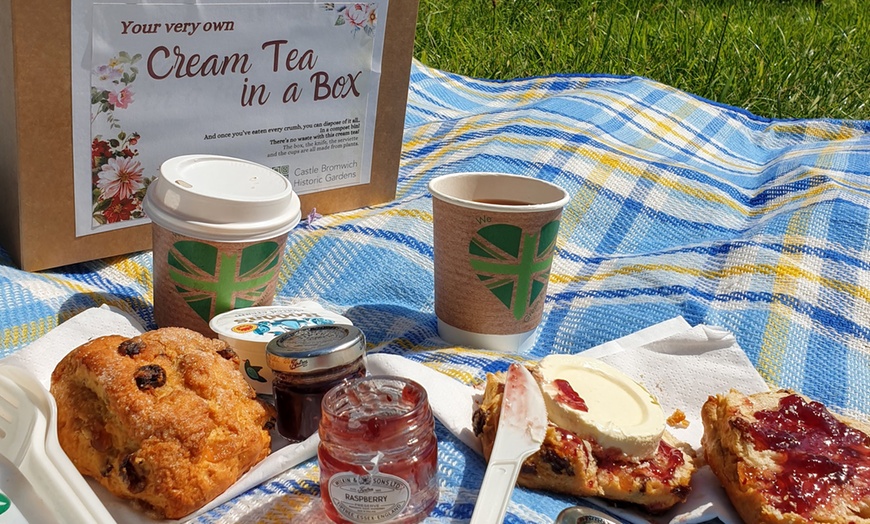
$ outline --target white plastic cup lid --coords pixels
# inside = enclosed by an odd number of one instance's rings
[[[215,155],[184,155],[167,160],[160,166],[160,175],[148,188],[143,205],[144,211],[154,223],[176,233],[204,240],[237,242],[265,240],[287,233],[300,222],[301,212],[299,199],[288,180],[270,168],[247,160]]]

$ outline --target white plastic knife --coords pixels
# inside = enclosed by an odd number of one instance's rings
[[[476,504],[471,519],[471,524],[502,524],[522,463],[527,457],[539,450],[547,429],[548,419],[543,397],[539,387],[533,376],[522,364],[511,364],[507,373],[496,437]]]

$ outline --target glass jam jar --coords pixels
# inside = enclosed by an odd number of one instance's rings
[[[437,445],[432,414],[425,389],[415,381],[395,376],[368,376],[337,385],[323,399],[319,435],[321,440],[318,450],[321,495],[326,515],[335,523],[416,523],[424,519],[436,505],[439,490],[436,482],[437,462]]]
[[[320,423],[322,398],[333,387],[347,380],[364,376],[366,372],[365,363],[365,337],[360,329],[350,325],[333,324],[329,325],[307,326],[280,335],[269,342],[266,347],[267,362],[274,375],[272,386],[277,414],[277,429],[283,437],[296,441],[304,440],[316,432]]]

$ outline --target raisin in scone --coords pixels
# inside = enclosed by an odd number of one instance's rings
[[[211,339],[184,328],[163,328],[129,339],[119,336],[105,336],[86,343],[64,357],[52,374],[51,391],[58,405],[58,435],[61,446],[82,474],[92,477],[117,496],[135,501],[155,517],[180,518],[198,509],[224,491],[246,471],[269,454],[274,413],[271,407],[259,401],[238,370],[238,357],[223,341]]]
[[[613,501],[635,505],[650,513],[660,513],[685,500],[690,490],[691,477],[695,469],[691,449],[665,432],[651,456],[640,458],[630,456],[617,449],[602,447],[594,438],[582,438],[572,431],[554,424],[551,420],[541,449],[528,458],[522,465],[517,484],[528,488],[544,490],[582,497],[602,497]],[[487,377],[486,388],[479,408],[474,414],[473,426],[475,434],[480,438],[485,457],[489,458],[495,438],[500,414],[505,378],[503,373],[489,373]],[[533,374],[540,377],[534,369]]]
[[[771,391],[747,396],[733,389],[726,395],[711,396],[701,409],[704,432],[702,443],[707,462],[722,484],[736,509],[746,523],[815,523],[870,524],[870,425],[853,419],[832,414],[821,404],[788,390]]]

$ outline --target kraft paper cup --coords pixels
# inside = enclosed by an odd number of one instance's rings
[[[533,345],[542,314],[562,210],[570,197],[565,190],[548,182],[528,177],[498,173],[456,173],[435,178],[428,185],[433,198],[435,306],[440,337],[452,344],[506,352],[523,352]]]
[[[154,313],[158,327],[176,326],[189,328],[211,337],[217,336],[209,327],[209,320],[223,312],[244,307],[271,305],[274,297],[288,232],[300,221],[300,203],[288,180],[266,166],[235,158],[209,155],[188,155],[169,159],[161,165],[159,177],[149,186],[143,204],[144,211],[152,221],[153,243]]]

